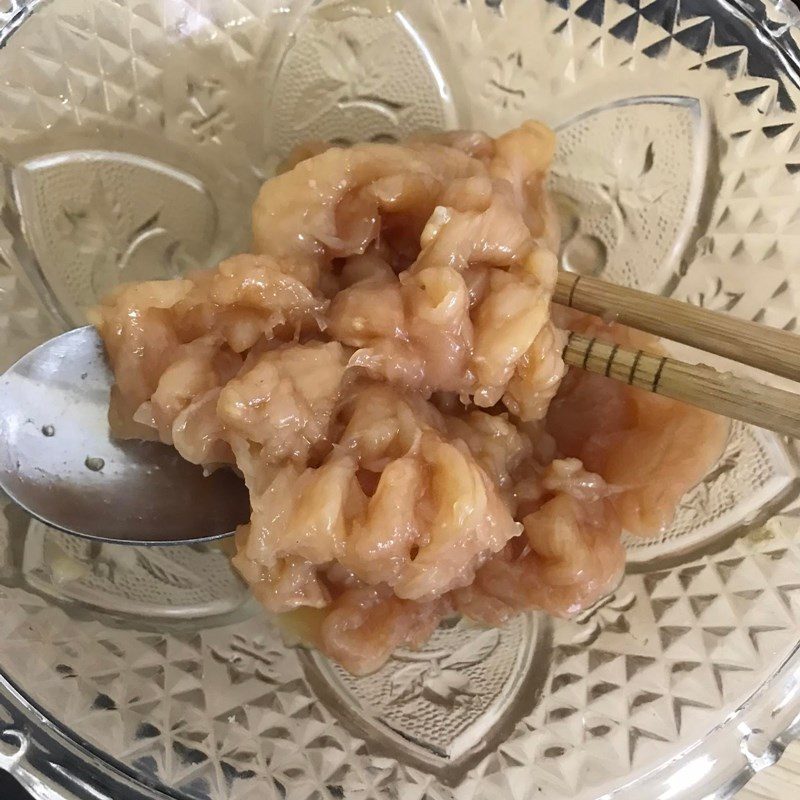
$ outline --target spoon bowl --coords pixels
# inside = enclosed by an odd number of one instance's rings
[[[20,506],[47,524],[66,532],[105,542],[140,544],[174,544],[214,540],[228,535],[249,518],[249,499],[242,479],[225,468],[205,477],[202,468],[183,460],[173,448],[157,442],[112,439],[107,419],[109,394],[113,379],[100,337],[92,326],[85,326],[53,338],[21,358],[0,379],[0,487]]]

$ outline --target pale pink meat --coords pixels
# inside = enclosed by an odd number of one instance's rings
[[[258,494],[251,492],[252,514],[247,535],[243,539],[234,563],[246,561],[262,570],[259,581],[270,582],[277,567],[287,564],[308,563],[314,565],[326,564],[342,559],[348,544],[348,534],[353,518],[365,507],[365,499],[355,478],[357,466],[355,459],[347,457],[336,457],[318,468],[302,468],[290,465],[278,469],[265,489]],[[270,607],[279,612],[293,607],[291,600],[284,604],[280,593],[276,592]],[[316,576],[313,570],[307,577],[313,581]]]
[[[182,343],[174,329],[171,308],[191,291],[193,284],[187,280],[153,281],[120,286],[109,294],[101,304],[90,311],[90,320],[97,328],[104,342],[115,377],[115,385],[112,390],[109,417],[114,433],[123,438],[159,438],[152,426],[136,423],[132,418],[141,405],[149,400],[157,388],[160,377],[175,358]]]
[[[431,600],[471,581],[476,569],[521,531],[496,488],[461,440],[450,444],[428,421],[439,422],[436,413],[414,403],[381,396],[382,386],[361,393],[340,444],[319,467],[285,466],[276,471],[262,493],[251,492],[253,512],[246,540],[237,557],[264,568],[258,582],[271,583],[270,573],[287,559],[321,565],[338,562],[365,585],[388,585],[400,599]],[[272,610],[288,610],[280,606],[280,592],[270,594]],[[365,479],[365,472],[375,476],[374,482]]]
[[[512,187],[515,203],[534,237],[539,238],[542,244],[552,252],[557,252],[559,245],[558,223],[555,209],[545,189],[546,174],[555,151],[555,141],[551,131],[542,124],[530,121],[517,128],[505,133],[495,141],[495,155],[490,164],[490,172],[492,177],[504,180]]]
[[[464,414],[447,414],[446,419],[446,430],[451,437],[460,439],[465,443],[478,463],[500,490],[511,490],[514,483],[514,477],[523,465],[533,454],[532,439],[516,426],[507,413],[503,413],[492,415],[476,409]]]
[[[712,413],[595,375],[575,370],[571,372],[550,408],[547,424],[562,453],[581,459],[587,468],[599,473],[616,489],[611,500],[626,530],[635,535],[647,536],[664,530],[670,523],[680,498],[698,482],[720,456],[728,437],[729,421]],[[624,346],[659,351],[657,340],[642,333],[572,312],[566,321],[573,330],[614,341]]]
[[[501,625],[513,614],[537,608],[563,617],[585,608],[613,589],[625,565],[620,533],[653,534],[668,524],[683,493],[699,480],[722,450],[728,427],[717,417],[595,376],[567,370],[561,356],[567,328],[650,349],[658,344],[624,328],[550,306],[557,270],[558,224],[544,185],[555,141],[547,127],[530,121],[496,139],[468,130],[415,137],[400,145],[372,144],[343,148],[313,142],[290,153],[280,175],[264,184],[253,209],[253,254],[238,255],[183,279],[122,286],[92,312],[116,374],[108,417],[115,435],[169,442],[186,459],[210,471],[224,465],[240,471],[251,495],[252,519],[236,532],[234,564],[259,601],[301,636],[358,675],[380,668],[396,648],[421,646],[444,617],[458,612],[484,624]]]
[[[195,273],[189,276],[193,283],[192,290],[174,306],[175,327],[182,339],[190,340],[214,330],[222,336],[232,350],[239,352],[247,351],[263,338],[291,340],[304,331],[318,331],[328,304],[325,298],[313,292],[269,257],[242,254],[222,261],[215,270]]]
[[[444,431],[444,418],[434,405],[415,393],[399,391],[391,386],[369,382],[363,382],[353,386],[348,396],[342,404],[341,417],[345,426],[338,439],[340,446],[346,450],[357,455],[361,468],[380,474],[390,462],[417,450],[424,431],[431,430]]]
[[[613,507],[606,498],[584,503],[569,494],[558,493],[523,520],[528,542],[514,542],[479,570],[471,587],[454,592],[456,607],[469,617],[487,624],[499,624],[521,610],[540,608],[554,615],[567,616],[584,609],[615,588],[624,569],[624,552],[620,540],[621,527]]]
[[[519,360],[514,373],[508,383],[503,402],[507,409],[521,420],[536,421],[544,418],[566,372],[566,367],[561,356],[568,335],[549,322],[541,328],[531,344]]]
[[[227,384],[237,373],[242,365],[242,358],[220,342],[216,336],[208,335],[178,347],[171,362],[162,373],[155,391],[134,413],[134,421],[157,429],[160,440],[167,443],[173,443],[172,429],[177,416],[189,406],[196,398],[212,389]]]
[[[222,389],[218,386],[195,397],[176,417],[172,425],[171,434],[173,445],[183,458],[192,463],[212,468],[224,464],[236,464],[236,459],[230,444],[226,439],[223,425],[217,413],[217,404]]]
[[[348,542],[348,555],[342,562],[359,577],[369,582],[386,582],[403,599],[431,599],[472,581],[476,569],[511,538],[519,534],[522,527],[513,518],[500,493],[462,442],[447,443],[436,431],[428,430],[423,433],[416,448],[384,469],[364,518],[355,525]],[[379,577],[373,571],[385,564],[384,572]],[[404,507],[399,506],[396,498],[405,495]]]
[[[399,145],[366,144],[347,149],[332,148],[299,163],[290,171],[277,176],[264,185],[253,207],[253,249],[291,266],[292,273],[310,288],[318,286],[320,275],[333,258],[363,253],[380,232],[384,208],[388,216],[403,214],[406,225],[415,219],[422,225],[429,216],[443,187],[455,179],[485,173],[485,166],[461,151],[440,145],[412,148]]]
[[[400,278],[392,277],[378,283],[373,279],[359,282],[343,290],[334,302],[331,312],[331,333],[346,343],[360,348],[353,356],[351,364],[362,368],[375,379],[384,378],[402,386],[430,394],[433,390],[458,391],[467,390],[469,355],[472,348],[472,326],[469,317],[469,296],[465,282],[458,272],[448,267],[431,268],[418,273],[403,272]],[[371,318],[364,319],[365,309]]]
[[[347,590],[333,602],[319,629],[318,645],[327,653],[357,675],[367,675],[382,666],[396,648],[401,646],[416,647],[424,643],[450,609],[450,604],[443,600],[427,602],[413,602],[400,599],[389,590],[380,586],[366,586]]]
[[[313,449],[326,441],[333,411],[338,401],[340,388],[347,361],[345,349],[337,342],[290,344],[263,353],[228,381],[220,393],[216,412],[227,431],[269,451],[270,464],[289,460],[298,463],[305,463]]]

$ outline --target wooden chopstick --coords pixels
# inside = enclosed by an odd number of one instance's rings
[[[759,384],[750,379],[720,372],[708,366],[691,364],[641,351],[626,349],[612,343],[571,333],[563,352],[564,361],[569,365],[606,376],[652,392],[697,406],[725,416],[791,436],[800,437],[800,395],[780,389]]]
[[[800,336],[790,332],[773,328],[671,299],[616,285],[594,278],[560,271],[552,301],[592,314],[678,342],[795,380],[800,380]]]

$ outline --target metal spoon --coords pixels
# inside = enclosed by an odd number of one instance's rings
[[[161,443],[111,439],[107,418],[109,393],[113,379],[100,338],[89,325],[55,337],[24,356],[0,378],[0,487],[25,510],[49,525],[69,533],[108,542],[144,544],[170,544],[205,541],[226,536],[249,517],[248,495],[242,480],[224,468],[204,478],[201,467],[185,462],[174,449]]]

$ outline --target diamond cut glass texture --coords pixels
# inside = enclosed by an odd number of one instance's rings
[[[0,5],[0,358],[3,366],[60,329],[82,322],[85,308],[116,281],[173,275],[248,246],[249,203],[291,144],[307,139],[392,141],[420,128],[473,127],[495,133],[539,116],[559,131],[559,150],[551,182],[563,218],[562,266],[792,330],[797,327],[800,223],[799,37],[790,16],[768,3],[457,0],[280,3],[269,0],[11,3]],[[498,632],[456,624],[442,627],[420,653],[400,651],[378,674],[356,680],[319,656],[286,646],[214,548],[94,548],[45,528],[5,503],[0,521],[0,764],[60,792],[88,798],[77,763],[87,760],[115,786],[114,798],[152,798],[154,788],[180,800],[252,800],[256,798],[559,799],[721,796],[778,756],[798,711],[800,592],[796,444],[755,429],[735,425],[724,459],[684,500],[672,527],[654,540],[630,545],[628,574],[614,595],[570,622],[523,616]],[[34,720],[36,708],[59,729]]]

